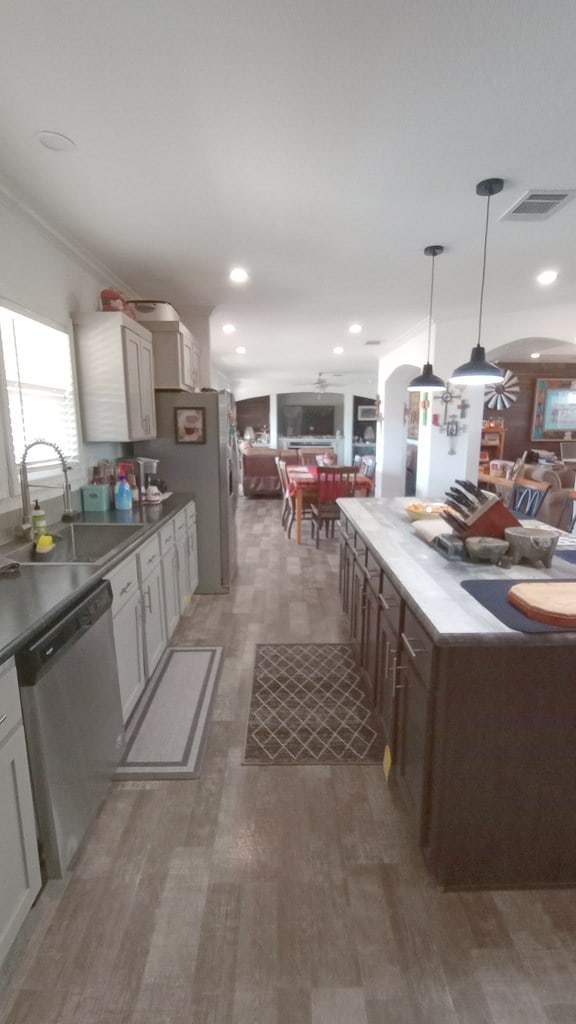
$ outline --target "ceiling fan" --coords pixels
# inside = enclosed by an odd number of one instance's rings
[[[319,371],[316,377],[311,381],[305,383],[312,386],[317,394],[322,394],[326,392],[330,386],[330,382],[326,377],[337,378],[345,375],[342,373],[328,373],[325,371]]]

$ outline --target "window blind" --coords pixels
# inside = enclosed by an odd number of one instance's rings
[[[79,450],[70,337],[66,332],[49,326],[24,315],[0,307],[0,327],[13,457],[16,464],[21,463],[25,446],[39,437],[58,445],[68,462],[78,462]],[[27,461],[30,467],[47,467],[56,460],[52,448],[38,446],[30,451]]]

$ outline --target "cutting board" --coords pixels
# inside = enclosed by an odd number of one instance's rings
[[[508,599],[511,604],[518,608],[528,617],[548,624],[566,627],[576,627],[576,581],[541,582],[536,581],[517,584],[511,587],[508,593]]]

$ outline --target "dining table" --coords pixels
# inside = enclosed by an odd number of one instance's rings
[[[302,544],[302,524],[303,494],[316,491],[318,484],[318,467],[313,465],[287,465],[286,470],[289,483],[289,493],[295,502],[296,542]],[[369,497],[372,491],[374,480],[364,475],[357,474],[355,484],[355,490],[361,497]]]

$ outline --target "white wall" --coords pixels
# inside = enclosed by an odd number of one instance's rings
[[[106,268],[69,245],[40,220],[16,203],[0,182],[0,302],[51,322],[69,331],[72,314],[99,309],[99,294],[104,287],[116,287],[136,298],[134,291]],[[114,458],[122,452],[121,446],[91,444],[82,446],[82,461],[86,470],[99,458]],[[21,500],[17,497],[0,501],[0,513],[19,507]],[[5,440],[0,422],[0,453],[5,451]],[[0,472],[4,469],[0,455]],[[49,427],[46,432],[49,439]]]

